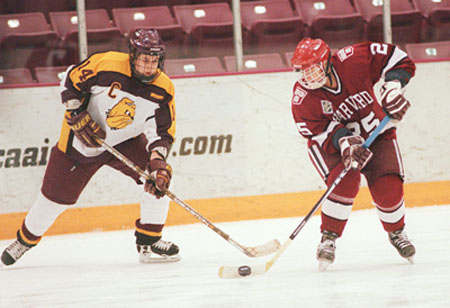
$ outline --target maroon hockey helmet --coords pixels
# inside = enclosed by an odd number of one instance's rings
[[[165,50],[165,46],[156,29],[138,29],[130,35],[129,41],[130,63],[132,72],[134,77],[141,81],[146,83],[150,82],[159,75],[160,71],[164,70]],[[135,61],[139,54],[144,54],[154,56],[159,56],[159,60],[158,65],[159,70],[150,76],[146,76],[137,72],[135,69]]]
[[[291,63],[294,69],[300,74],[299,79],[300,84],[306,88],[311,89],[317,89],[321,87],[325,84],[329,68],[331,52],[329,47],[322,39],[312,39],[308,37],[301,40],[297,46],[292,58]]]

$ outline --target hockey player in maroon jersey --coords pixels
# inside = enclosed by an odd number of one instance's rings
[[[17,233],[17,240],[5,249],[1,257],[2,263],[8,265],[15,263],[23,254],[38,243],[43,235],[64,210],[75,203],[86,185],[98,169],[105,165],[113,168],[130,177],[140,184],[139,176],[101,147],[94,139],[95,134],[122,153],[142,169],[146,168],[157,181],[145,183],[140,205],[141,215],[136,222],[136,241],[140,263],[179,261],[179,246],[161,239],[170,201],[162,192],[169,187],[172,174],[171,166],[166,162],[168,149],[174,141],[175,127],[175,107],[173,83],[163,71],[165,47],[156,29],[138,29],[129,37],[129,53],[113,52],[97,53],[75,66],[70,67],[62,84],[61,98],[66,110],[59,141],[53,149],[38,197],[30,209]]]
[[[325,270],[335,259],[336,239],[342,236],[347,221],[360,186],[361,174],[365,176],[378,216],[391,244],[396,248],[400,255],[412,263],[415,249],[405,233],[405,207],[403,195],[403,183],[404,173],[401,154],[397,143],[395,123],[402,120],[410,105],[403,95],[405,86],[414,75],[415,65],[404,52],[394,45],[371,42],[361,43],[343,48],[332,55],[327,44],[319,39],[305,38],[299,42],[291,61],[294,69],[299,77],[293,89],[292,108],[293,117],[300,134],[308,140],[308,154],[313,164],[326,184],[330,185],[345,167],[351,169],[343,180],[323,203],[321,213],[321,241],[318,246],[316,256],[319,262],[319,270]],[[384,129],[368,150],[362,147],[365,140],[387,114],[393,119]],[[374,84],[381,79],[385,80],[380,89],[380,103],[374,92]]]

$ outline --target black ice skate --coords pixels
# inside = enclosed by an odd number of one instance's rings
[[[317,250],[316,257],[319,262],[319,271],[325,271],[330,264],[334,262],[335,256],[335,252],[336,248],[335,241],[338,236],[336,233],[327,231],[323,231],[321,241],[318,246]]]
[[[391,232],[388,233],[389,239],[391,244],[396,248],[398,252],[402,257],[406,259],[412,264],[414,263],[415,248],[414,246],[408,238],[406,234],[403,230],[403,227],[402,229]]]
[[[180,260],[179,251],[179,247],[175,244],[171,242],[160,239],[158,241],[150,245],[136,245],[139,253],[139,263],[147,263],[170,262],[175,262]]]
[[[3,252],[1,256],[1,260],[4,265],[11,265],[13,264],[24,255],[27,251],[33,247],[25,244],[20,241],[17,238],[13,243],[8,246]]]

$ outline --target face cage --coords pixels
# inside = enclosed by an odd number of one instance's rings
[[[133,51],[130,55],[130,64],[133,76],[140,81],[144,83],[148,83],[152,82],[155,78],[159,76],[164,67],[164,55],[165,57],[164,51],[160,52],[143,53],[141,52]],[[139,54],[146,54],[154,56],[159,56],[159,59],[157,69],[154,73],[149,76],[147,76],[143,74],[138,73],[135,68],[135,62]]]
[[[324,63],[320,62],[309,67],[303,70],[301,69],[297,71],[299,75],[298,80],[301,85],[306,88],[311,90],[318,89],[325,85],[327,79],[327,75],[324,68]]]

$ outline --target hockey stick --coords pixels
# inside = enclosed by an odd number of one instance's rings
[[[349,171],[350,168],[342,171],[331,185],[327,189],[326,191],[319,200],[292,233],[275,255],[269,261],[264,264],[259,264],[250,266],[246,265],[240,266],[220,266],[218,273],[219,277],[224,278],[239,278],[245,276],[251,276],[260,275],[266,273],[273,265],[296,237],[300,231],[322,204],[324,200],[328,197]],[[387,115],[369,136],[363,145],[364,148],[368,148],[386,125],[387,125],[390,119]]]
[[[270,241],[264,244],[255,247],[243,246],[234,240],[226,233],[220,229],[199,213],[185,202],[180,199],[167,189],[164,194],[196,218],[238,249],[249,257],[258,257],[270,254],[278,250],[280,246],[280,242],[276,239]],[[93,138],[105,149],[147,181],[155,182],[150,176],[121,153],[96,136]]]

